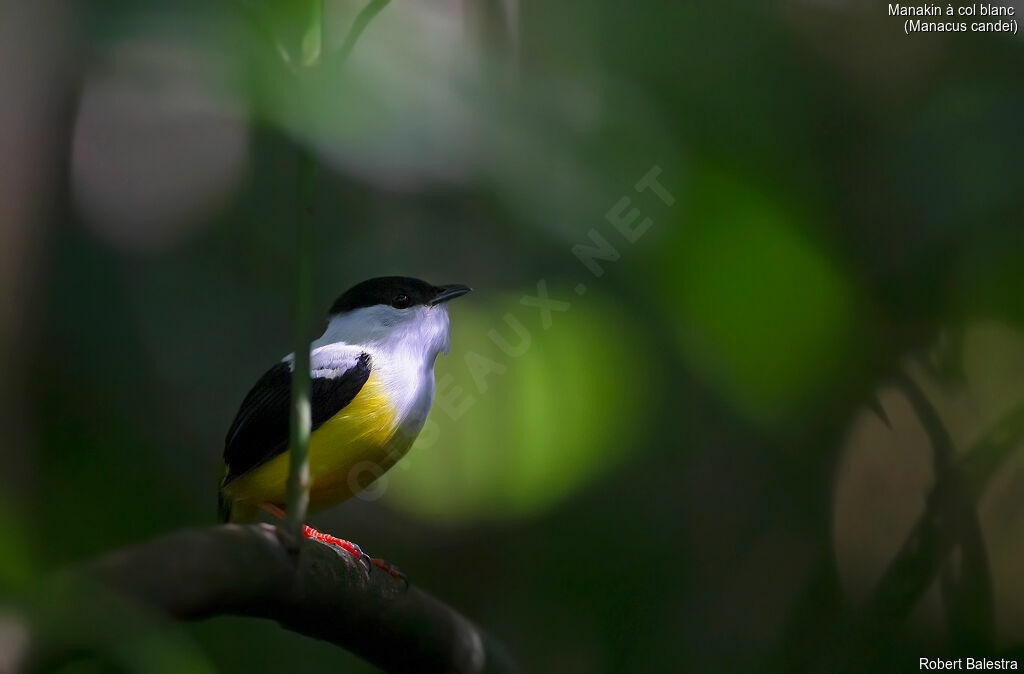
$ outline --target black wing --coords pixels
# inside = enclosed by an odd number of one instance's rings
[[[224,454],[227,472],[222,485],[226,485],[244,473],[286,451],[289,439],[291,371],[290,363],[282,362],[269,369],[247,394],[226,436]],[[365,351],[357,359],[354,365],[338,376],[330,377],[314,377],[311,381],[311,408],[312,426],[314,430],[351,402],[368,379],[371,368],[371,358]]]

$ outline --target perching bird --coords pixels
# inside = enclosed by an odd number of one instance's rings
[[[381,277],[359,283],[340,296],[331,308],[325,333],[310,346],[312,431],[309,442],[310,511],[319,510],[343,501],[363,489],[397,462],[408,450],[422,428],[431,406],[434,389],[433,365],[439,352],[448,353],[450,342],[447,302],[470,291],[469,287],[458,284],[437,286],[409,277]],[[264,374],[246,396],[226,436],[224,455],[226,471],[218,494],[221,521],[252,520],[261,508],[280,518],[283,514],[289,465],[290,392],[294,354],[290,354]],[[306,535],[338,543],[360,556],[358,547],[306,527]]]

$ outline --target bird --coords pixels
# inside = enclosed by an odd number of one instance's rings
[[[422,428],[432,404],[434,392],[434,364],[437,356],[450,350],[450,322],[446,303],[471,291],[471,287],[461,284],[434,285],[413,277],[391,276],[368,279],[351,287],[337,298],[328,312],[326,330],[310,347],[312,433],[309,438],[310,512],[322,510],[349,498],[367,487],[406,454]],[[224,439],[224,472],[219,491],[219,515],[221,522],[246,522],[255,519],[261,509],[283,520],[290,460],[289,433],[294,352],[270,368],[262,375],[244,398]],[[303,535],[339,545],[360,558],[363,550],[353,543],[304,526]],[[393,571],[387,564],[373,558],[372,562]]]

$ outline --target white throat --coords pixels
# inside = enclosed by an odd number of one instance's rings
[[[447,353],[450,346],[449,318],[444,304],[435,306],[420,306],[400,310],[384,305],[361,308],[332,317],[323,335],[312,344],[314,348],[331,344],[344,344],[363,347],[372,354],[376,352],[386,355],[393,354],[408,358],[419,357],[427,367],[431,367],[438,353]]]

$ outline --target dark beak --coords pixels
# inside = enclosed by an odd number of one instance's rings
[[[461,284],[450,284],[436,287],[437,295],[430,301],[429,305],[437,305],[463,295],[471,291],[471,287]]]

